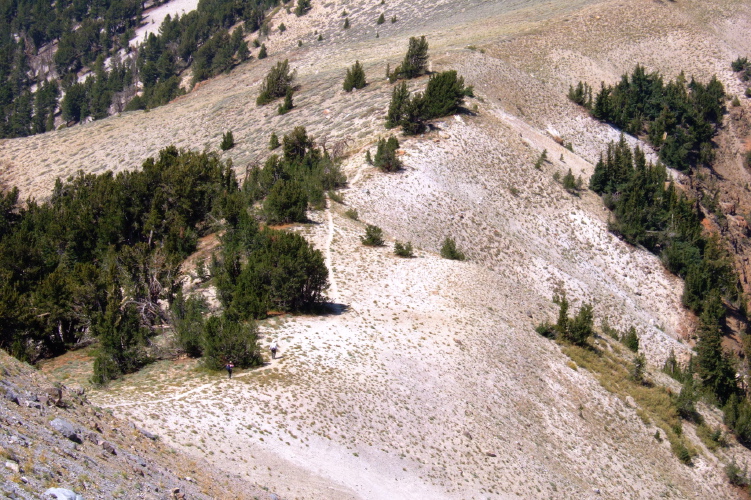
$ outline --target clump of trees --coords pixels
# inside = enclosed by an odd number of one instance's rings
[[[646,136],[651,144],[658,149],[661,161],[671,167],[685,171],[698,164],[708,165],[713,158],[712,138],[722,123],[722,118],[725,111],[725,94],[723,85],[714,77],[706,84],[692,80],[688,82],[682,73],[675,81],[664,83],[663,78],[658,72],[649,73],[638,64],[631,75],[624,74],[619,83],[611,86],[603,84],[593,101],[591,87],[581,82],[569,90],[569,99],[587,108],[594,117],[613,124],[629,134]]]
[[[385,172],[395,172],[401,169],[403,165],[397,155],[397,151],[399,147],[399,143],[396,137],[391,136],[387,139],[379,139],[375,156],[373,160],[373,165]]]
[[[221,162],[216,154],[185,152],[170,146],[145,162],[141,170],[117,174],[83,175],[57,181],[50,200],[41,204],[32,201],[20,206],[17,188],[0,195],[0,346],[19,358],[33,362],[41,358],[60,354],[91,334],[98,342],[92,381],[102,383],[135,370],[150,361],[148,343],[157,326],[172,321],[178,341],[191,356],[209,353],[209,366],[226,360],[228,345],[232,344],[232,361],[240,366],[260,360],[254,347],[253,319],[264,317],[271,310],[291,311],[309,308],[323,300],[328,275],[322,256],[300,236],[266,228],[261,231],[251,205],[266,198],[263,212],[269,222],[303,219],[311,192],[338,187],[345,181],[334,162],[316,147],[301,127],[284,138],[284,158],[273,157],[265,169],[252,171],[241,188],[229,162]],[[224,228],[223,247],[210,266],[224,308],[217,320],[205,320],[205,303],[181,296],[181,262],[195,250],[199,236]],[[173,304],[169,316],[163,308],[164,302]]]
[[[446,237],[443,242],[440,251],[440,256],[446,259],[462,261],[466,258],[464,253],[458,249],[455,242],[453,238],[449,237]]]
[[[295,10],[295,15],[300,17],[307,13],[312,8],[310,0],[298,0]]]
[[[425,121],[432,119],[450,115],[458,112],[466,97],[473,95],[473,87],[465,87],[463,77],[459,77],[454,69],[433,75],[429,79],[425,92],[416,94],[412,98],[405,82],[402,82],[394,88],[386,119],[386,129],[401,126],[405,134],[413,135],[423,132],[425,128]]]
[[[291,84],[295,76],[295,71],[290,71],[288,59],[279,62],[270,70],[261,86],[261,91],[256,101],[257,105],[264,105],[269,103],[278,98],[285,97],[291,89]]]
[[[354,89],[363,89],[366,85],[365,71],[359,61],[357,61],[352,67],[348,69],[343,84],[343,91],[350,92]]]
[[[395,255],[400,257],[409,258],[414,257],[414,251],[411,242],[401,243],[403,242],[396,241],[394,245],[394,251]]]
[[[404,78],[409,79],[417,77],[425,73],[427,69],[428,55],[428,43],[424,35],[419,38],[411,37],[409,41],[408,49],[402,64],[394,69],[393,78]],[[392,75],[386,75],[391,79]]]

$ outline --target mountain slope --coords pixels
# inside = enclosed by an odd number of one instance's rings
[[[330,298],[341,314],[276,318],[261,325],[265,346],[278,339],[283,357],[230,381],[219,375],[191,373],[177,384],[157,385],[154,370],[134,375],[91,398],[145,426],[163,428],[165,441],[294,498],[463,498],[624,497],[731,498],[737,495],[721,471],[731,457],[747,465],[751,454],[736,444],[713,453],[701,445],[691,424],[683,427],[699,451],[692,468],[679,463],[666,441],[655,440],[656,426],[641,419],[636,404],[607,392],[590,373],[572,363],[557,345],[535,334],[534,325],[557,317],[552,295],[565,289],[575,308],[591,301],[597,322],[606,317],[619,329],[635,325],[651,368],[649,376],[661,384],[674,384],[657,372],[671,350],[685,358],[693,320],[680,305],[682,282],[665,271],[657,257],[625,244],[606,231],[607,214],[594,194],[569,195],[552,177],[569,169],[587,179],[598,154],[620,132],[594,121],[565,98],[568,85],[582,79],[595,86],[602,80],[613,82],[638,62],[672,77],[682,70],[703,80],[716,73],[732,94],[740,91],[728,62],[750,49],[751,10],[744,2],[626,2],[473,2],[389,3],[384,7],[354,1],[318,5],[302,19],[279,12],[273,23],[284,22],[288,30],[265,41],[272,57],[241,66],[167,106],[144,113],[131,113],[54,133],[0,144],[9,165],[6,175],[27,193],[42,197],[56,176],[86,170],[132,168],[170,142],[189,149],[216,148],[223,132],[231,128],[238,146],[226,153],[241,173],[249,163],[266,159],[268,137],[302,124],[321,142],[347,141],[345,203],[309,215],[316,223],[299,227],[328,257],[332,283]],[[455,69],[475,88],[477,112],[443,119],[429,135],[401,140],[406,170],[391,176],[365,164],[365,150],[386,133],[382,123],[392,89],[384,77],[387,63],[398,65],[411,35],[429,37],[432,70]],[[254,104],[260,81],[273,63],[288,56],[297,73],[296,109],[283,116]],[[358,209],[360,220],[383,227],[390,240],[411,241],[419,250],[416,259],[398,260],[389,248],[371,249],[359,245],[364,224],[342,216],[349,207]],[[369,86],[350,95],[340,90],[345,71],[357,58],[364,64]],[[452,235],[470,259],[464,263],[442,260],[436,254],[444,237]],[[374,23],[381,10],[399,21],[378,26]],[[711,425],[720,425],[718,412],[700,407]],[[544,148],[550,160],[539,171],[533,165]],[[352,28],[341,30],[344,8],[349,12]],[[573,152],[558,145],[553,135],[572,143]],[[410,83],[410,88],[423,88],[425,78]]]

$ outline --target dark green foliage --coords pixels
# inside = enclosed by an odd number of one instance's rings
[[[553,301],[559,305],[559,312],[557,321],[555,325],[551,325],[544,323],[538,327],[538,333],[550,338],[558,338],[579,346],[586,346],[588,338],[594,334],[593,323],[593,307],[589,304],[584,304],[573,318],[568,316],[569,306],[569,302],[564,292],[563,294],[554,296]]]
[[[310,0],[298,0],[295,10],[295,14],[299,17],[307,13],[312,8]]]
[[[269,223],[274,224],[282,224],[296,222],[305,222],[307,219],[306,214],[308,202],[307,194],[299,183],[291,180],[281,179],[273,185],[264,203],[264,213]]]
[[[292,180],[300,186],[307,197],[307,201],[313,208],[322,207],[325,203],[325,193],[344,186],[346,180],[339,167],[338,163],[332,160],[328,154],[320,148],[314,147],[312,139],[308,136],[304,127],[297,127],[289,134],[283,137],[283,153],[281,157],[277,155],[271,155],[262,169],[256,167],[249,170],[243,190],[250,200],[257,201],[267,196],[274,185],[281,180]]]
[[[685,465],[691,465],[692,461],[692,457],[690,452],[682,441],[676,441],[673,443],[671,443],[671,448],[674,453],[679,460]]]
[[[627,332],[623,334],[621,340],[626,347],[633,352],[637,352],[639,348],[639,338],[634,327],[632,325]]]
[[[739,78],[744,82],[748,82],[751,78],[751,65],[746,57],[740,57],[731,63],[731,68],[734,72],[739,73]]]
[[[681,418],[694,422],[698,424],[702,422],[701,416],[697,411],[695,405],[696,395],[694,389],[694,382],[693,377],[687,377],[682,387],[680,392],[675,401],[676,408],[678,413]]]
[[[258,105],[264,105],[278,98],[286,96],[294,78],[294,72],[290,72],[288,59],[277,63],[268,73],[261,87],[261,91],[256,101]]]
[[[619,143],[609,145],[606,155],[598,161],[589,188],[603,196],[603,200],[614,212],[614,218],[609,225],[611,230],[633,244],[638,244],[659,255],[669,270],[685,279],[683,301],[686,306],[700,314],[703,309],[703,303],[713,290],[728,300],[737,300],[739,295],[736,278],[728,254],[718,239],[704,236],[700,222],[703,216],[697,202],[690,200],[669,181],[665,167],[661,164],[654,165],[647,163],[642,151],[637,148],[632,152],[622,136]]]
[[[405,107],[409,101],[410,94],[405,81],[393,88],[392,95],[386,119],[386,128],[388,129],[396,127],[401,124]]]
[[[208,305],[203,297],[197,296],[192,296],[185,299],[181,290],[179,290],[170,308],[171,316],[171,321],[175,331],[177,345],[190,357],[200,357],[203,352],[204,315],[208,312]]]
[[[633,381],[639,384],[644,384],[644,375],[646,362],[645,358],[643,354],[639,354],[633,358],[631,369],[629,373],[629,378]]]
[[[142,326],[139,314],[134,304],[127,304],[121,308],[121,303],[119,291],[113,290],[113,294],[108,302],[105,312],[96,316],[91,326],[91,333],[99,339],[99,346],[95,360],[92,382],[98,385],[102,385],[124,374],[135,372],[148,361],[144,349],[145,341],[149,331]]]
[[[283,32],[287,29],[285,24],[284,23],[280,23],[280,25],[278,27],[279,32]]]
[[[214,370],[221,370],[227,363],[232,362],[236,367],[245,368],[261,365],[262,359],[257,344],[257,328],[253,322],[241,322],[225,315],[221,317],[214,316],[209,318],[205,323],[203,337],[203,354],[202,362],[208,368]]]
[[[724,414],[724,422],[733,432],[740,443],[747,447],[751,447],[751,402],[746,398],[742,398],[736,394],[732,394],[723,408]]]
[[[380,25],[384,23],[385,22],[385,18],[383,13],[381,13],[377,20],[377,25]]]
[[[736,462],[734,458],[725,466],[724,471],[730,484],[737,487],[746,488],[751,485],[751,481],[748,476],[748,471],[746,466],[742,470]]]
[[[397,240],[394,245],[394,252],[396,256],[410,258],[414,256],[413,249],[411,242],[407,242],[406,244],[403,244]]]
[[[693,358],[690,360],[689,365],[684,372],[677,361],[674,353],[671,348],[670,353],[663,366],[663,372],[680,382],[684,382],[689,377],[693,378]]]
[[[585,345],[587,340],[593,333],[593,313],[592,306],[588,304],[584,304],[574,318],[567,321],[567,327],[562,333],[562,337],[566,340],[576,345]]]
[[[274,150],[280,146],[281,145],[278,138],[277,134],[273,131],[269,142],[269,148],[270,150]]]
[[[350,92],[354,89],[361,89],[366,86],[366,82],[364,70],[358,60],[349,70],[348,68],[343,85],[343,88],[346,92]]]
[[[420,114],[421,118],[425,120],[456,114],[463,103],[465,97],[474,95],[472,87],[465,87],[463,77],[458,77],[456,71],[452,70],[431,75],[422,99]]]
[[[235,145],[233,134],[231,130],[230,130],[223,134],[222,140],[220,144],[220,149],[224,151],[228,150],[234,147]]]
[[[592,88],[585,82],[579,82],[576,87],[570,86],[569,89],[568,98],[573,102],[590,110],[592,109]]]
[[[351,209],[347,209],[344,213],[345,216],[351,219],[356,221],[359,220],[359,216],[357,210],[353,208],[349,208]]]
[[[443,242],[441,247],[440,252],[441,257],[446,259],[462,261],[466,258],[463,252],[458,249],[455,242],[453,238],[449,237],[446,237]]]
[[[290,111],[294,107],[292,98],[293,92],[292,88],[290,86],[285,93],[285,98],[283,103],[279,105],[278,110],[278,114],[281,115],[285,114]]]
[[[350,23],[348,17],[346,17],[344,22],[343,29],[345,29],[345,30],[350,28]]]
[[[360,237],[362,244],[366,246],[381,246],[384,244],[382,228],[369,224],[366,227],[366,232],[364,237]]]
[[[390,22],[393,24],[397,22],[397,16],[395,15],[393,15]]]
[[[367,150],[366,153],[365,160],[367,164],[373,165],[373,160],[369,150]]]
[[[695,164],[708,164],[713,158],[711,139],[722,124],[722,116],[725,111],[725,94],[723,85],[714,77],[705,85],[692,79],[688,84],[682,73],[674,82],[664,83],[662,77],[658,72],[647,74],[643,67],[637,65],[630,77],[626,73],[615,86],[606,86],[603,82],[592,106],[591,89],[581,83],[575,88],[571,88],[569,96],[575,102],[588,107],[595,118],[614,124],[626,132],[634,135],[647,134],[651,144],[658,149],[661,161],[670,166],[685,171]]]
[[[161,322],[161,302],[172,298],[179,285],[179,262],[195,249],[198,233],[206,228],[209,217],[220,218],[220,201],[237,187],[232,171],[213,155],[182,152],[171,146],[160,152],[159,158],[145,161],[142,170],[114,174],[90,175],[80,174],[64,183],[58,180],[50,200],[42,204],[31,202],[25,207],[4,208],[4,228],[0,233],[0,299],[0,346],[30,361],[63,352],[84,337],[90,324],[92,334],[109,336],[100,346],[98,381],[103,382],[120,372],[130,372],[144,361],[140,344],[157,321]],[[120,358],[115,347],[116,343],[129,352],[128,359]],[[14,199],[12,190],[4,199],[7,205]]]
[[[541,169],[543,164],[547,161],[547,151],[545,148],[534,165],[536,169],[540,170]]]
[[[387,139],[379,139],[377,147],[377,151],[373,160],[373,165],[385,172],[395,172],[399,170],[403,167],[401,160],[398,158],[396,153],[399,147],[399,143],[396,137],[392,136]]]
[[[312,248],[300,234],[268,229],[260,231],[245,209],[224,236],[222,252],[212,265],[212,274],[216,280],[218,296],[227,313],[232,317],[241,319],[264,318],[269,311],[299,311],[319,304],[323,299],[323,294],[328,285],[328,273],[321,252]]]
[[[713,292],[708,298],[700,318],[697,334],[699,338],[695,348],[696,354],[696,372],[703,387],[712,393],[720,404],[724,404],[738,390],[735,379],[735,371],[728,355],[723,351],[722,344],[721,321],[724,321],[725,312],[724,307],[717,293]]]
[[[577,195],[582,186],[582,182],[581,178],[575,178],[573,174],[571,169],[569,168],[567,173],[563,176],[562,182],[563,188],[568,192],[572,194]]]
[[[258,57],[259,60],[264,59],[268,56],[267,51],[265,44],[261,44],[259,52]]]
[[[466,96],[472,96],[472,87],[465,87],[463,77],[457,77],[456,71],[445,71],[430,77],[425,92],[417,94],[411,98],[405,82],[395,87],[392,93],[392,97],[386,119],[386,127],[391,128],[401,125],[405,134],[414,135],[421,133],[425,128],[424,121],[457,113]]]
[[[424,36],[419,38],[413,37],[410,38],[407,52],[403,61],[400,67],[400,76],[409,79],[419,76],[425,72],[427,68],[428,54],[428,43]]]

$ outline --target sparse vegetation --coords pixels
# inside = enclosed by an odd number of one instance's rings
[[[446,259],[462,261],[466,258],[464,253],[458,249],[455,242],[453,238],[447,236],[444,240],[440,250],[440,256]]]
[[[366,228],[365,236],[360,238],[363,245],[368,246],[381,246],[384,244],[383,235],[382,229],[374,225],[368,224]]]
[[[404,244],[398,241],[396,241],[394,245],[394,254],[400,257],[410,258],[414,256],[413,248],[411,242]]]

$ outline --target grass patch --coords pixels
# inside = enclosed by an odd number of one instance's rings
[[[665,388],[648,382],[640,383],[630,379],[631,365],[611,352],[587,347],[582,347],[571,345],[564,345],[562,349],[564,353],[580,367],[584,368],[591,372],[605,389],[625,400],[627,396],[632,397],[639,407],[636,414],[647,424],[653,424],[661,430],[670,443],[673,453],[685,464],[690,464],[692,457],[698,453],[685,438],[682,433],[682,423],[670,392]]]

